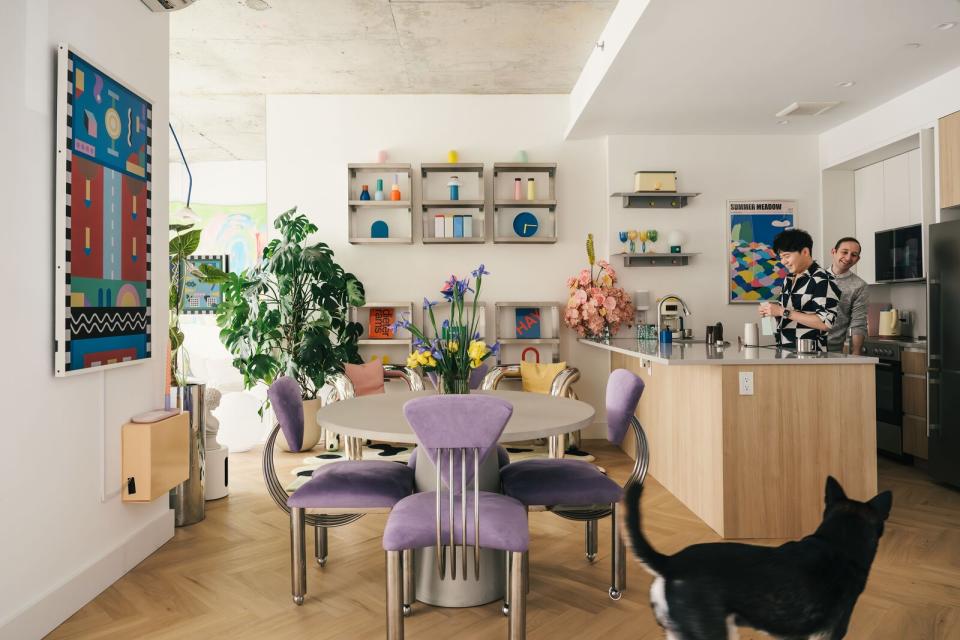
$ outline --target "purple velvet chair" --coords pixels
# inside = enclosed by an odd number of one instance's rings
[[[525,460],[510,464],[501,469],[501,479],[504,492],[532,509],[547,509],[562,517],[587,523],[586,540],[586,555],[591,562],[596,559],[598,520],[608,516],[612,517],[612,574],[609,594],[612,599],[619,600],[626,585],[625,549],[617,521],[620,516],[618,504],[623,492],[621,487],[592,464],[578,460],[549,458]],[[612,372],[608,380],[606,395],[606,407],[609,442],[619,445],[631,428],[634,434],[637,456],[633,470],[626,484],[643,483],[648,466],[649,453],[644,432],[634,414],[645,385],[639,377],[622,368]]]
[[[322,567],[326,558],[325,544],[321,543],[320,530],[326,543],[326,528],[350,523],[367,513],[388,512],[396,503],[414,491],[414,473],[408,466],[393,462],[352,460],[335,462],[319,468],[307,482],[290,495],[286,502],[290,514],[291,532],[291,560],[293,600],[298,605],[303,603],[306,590],[305,531],[306,519],[311,518],[311,525],[317,529],[317,561]],[[291,447],[298,449],[303,440],[304,420],[300,386],[295,379],[286,376],[278,378],[269,389],[268,394],[280,428]],[[271,453],[277,431],[276,427],[265,445]],[[407,605],[412,604],[413,594],[408,585]],[[412,586],[412,580],[408,578],[405,582]],[[307,515],[307,508],[314,512]]]
[[[262,454],[262,463],[263,475],[269,495],[280,508],[289,514],[291,509],[287,503],[289,495],[277,474],[273,457],[274,449],[273,445],[281,428],[279,421],[270,433]],[[328,554],[328,541],[327,528],[347,524],[360,518],[364,514],[354,513],[334,516],[310,514],[305,515],[305,525],[314,528],[316,562],[321,567],[325,565]],[[354,387],[350,380],[341,372],[328,377],[322,400],[323,405],[356,397]],[[402,379],[412,391],[423,390],[423,381],[417,370],[393,365],[384,365],[385,377]],[[344,443],[348,459],[359,459],[362,455],[362,440],[358,438],[345,438]],[[327,437],[332,437],[332,433],[327,431]],[[301,418],[291,418],[299,421]]]
[[[389,515],[383,537],[387,560],[387,639],[403,639],[402,575],[406,568],[406,550],[436,547],[438,570],[441,580],[452,579],[468,580],[468,546],[473,548],[473,579],[480,579],[480,548],[506,551],[513,561],[509,581],[512,603],[509,624],[509,639],[525,639],[526,557],[529,541],[527,510],[519,501],[502,494],[480,491],[478,479],[480,464],[491,452],[512,414],[512,405],[497,397],[481,395],[437,395],[410,400],[404,406],[404,413],[417,437],[421,450],[436,466],[436,491],[415,493],[399,501]],[[460,570],[458,575],[458,549]]]

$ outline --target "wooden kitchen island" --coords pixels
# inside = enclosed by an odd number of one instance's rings
[[[703,344],[667,345],[632,339],[614,339],[604,343],[581,339],[583,343],[609,352],[611,370],[624,367],[642,377],[646,386],[636,413],[646,433],[650,450],[649,474],[724,538],[796,538],[812,533],[822,519],[824,483],[829,474],[837,478],[851,498],[866,500],[877,494],[877,471],[874,358],[835,354],[803,355],[767,348],[714,347]],[[740,372],[752,372],[753,395],[740,395]],[[625,451],[635,458],[632,439],[626,439]]]

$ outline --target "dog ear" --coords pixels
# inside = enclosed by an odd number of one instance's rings
[[[866,503],[884,520],[888,518],[892,505],[892,491],[884,491]]]
[[[837,480],[832,476],[828,476],[825,487],[825,504],[828,505],[841,500],[845,500],[847,497],[843,489]]]

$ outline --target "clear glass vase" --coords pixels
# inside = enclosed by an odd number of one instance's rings
[[[441,394],[470,394],[469,377],[469,373],[464,374],[459,373],[448,375],[440,375],[438,381],[438,392]]]

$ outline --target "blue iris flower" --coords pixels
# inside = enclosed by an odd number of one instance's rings
[[[482,262],[477,269],[471,272],[471,275],[475,278],[479,278],[484,275],[488,275],[491,273],[485,270],[485,266]]]

